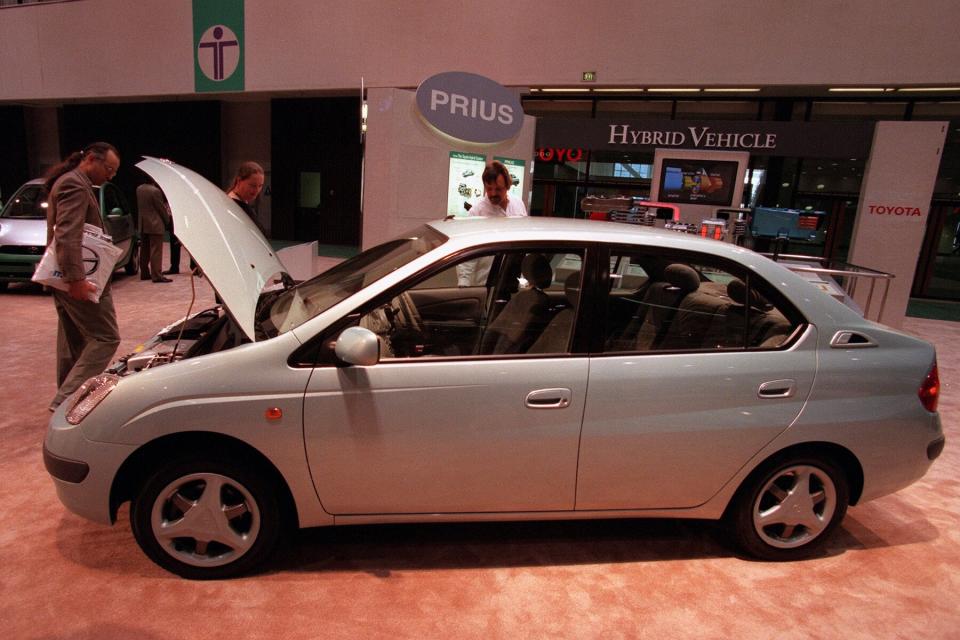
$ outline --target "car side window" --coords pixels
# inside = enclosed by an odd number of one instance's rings
[[[573,333],[581,281],[583,256],[579,251],[538,249],[523,251],[504,251],[472,256],[432,274],[362,312],[358,324],[374,332],[381,341],[381,360],[420,358],[450,358],[567,353]]]
[[[757,279],[736,266],[723,264],[707,256],[671,256],[624,252],[611,255],[611,287],[608,295],[604,342],[606,352],[711,351],[776,348],[782,345],[793,332],[797,324],[759,292]],[[632,269],[645,271],[646,277],[637,288],[631,288],[617,273]]]

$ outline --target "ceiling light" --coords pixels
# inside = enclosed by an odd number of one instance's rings
[[[684,93],[699,92],[702,90],[698,88],[669,88],[658,87],[654,88],[648,88],[647,91],[650,92],[673,93]]]
[[[594,92],[625,93],[629,92],[632,93],[638,92],[642,92],[645,90],[642,88],[594,88],[593,90]]]
[[[543,92],[558,93],[586,92],[588,92],[592,90],[589,88],[542,88],[539,90]]]
[[[830,92],[868,92],[877,93],[884,92],[887,90],[882,87],[832,87],[827,90]]]
[[[755,92],[759,92],[762,90],[759,88],[705,88],[704,92],[735,92],[744,93]]]
[[[896,90],[900,92],[939,92],[960,91],[960,86],[955,86],[953,87],[903,87]]]

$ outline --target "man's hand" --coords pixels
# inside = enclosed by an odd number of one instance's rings
[[[84,280],[74,281],[69,283],[69,288],[68,292],[71,297],[78,300],[89,300],[89,294],[96,292],[96,286],[91,282],[85,279]]]

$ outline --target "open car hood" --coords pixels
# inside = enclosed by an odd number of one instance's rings
[[[146,157],[137,166],[155,180],[166,196],[171,209],[175,233],[200,267],[241,329],[250,340],[255,340],[255,315],[259,296],[265,285],[287,271],[263,235],[245,212],[219,188],[197,173],[167,160]]]

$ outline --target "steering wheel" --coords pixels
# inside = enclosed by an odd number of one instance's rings
[[[424,330],[422,320],[418,311],[408,292],[403,292],[394,298],[391,304],[395,311],[394,318],[398,328],[404,328],[422,335]]]

